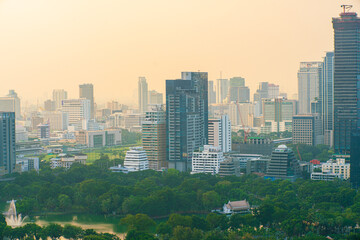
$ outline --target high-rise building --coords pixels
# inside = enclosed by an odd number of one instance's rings
[[[53,92],[53,100],[55,103],[55,109],[57,110],[61,108],[62,106],[62,101],[68,99],[68,95],[66,91],[63,89],[54,89]]]
[[[208,98],[209,98],[208,100],[209,104],[215,104],[216,102],[216,92],[214,86],[214,81],[208,81]]]
[[[79,98],[81,98],[88,99],[90,102],[90,118],[93,119],[95,118],[95,108],[94,93],[94,89],[93,84],[81,84],[83,85],[79,85]]]
[[[47,111],[55,111],[56,107],[55,106],[55,102],[49,99],[50,100],[46,100],[44,103],[44,110]]]
[[[203,173],[218,174],[221,162],[224,161],[224,157],[220,147],[216,147],[209,145],[205,145],[204,147],[199,150],[201,151],[195,152],[193,153],[192,158],[192,173]]]
[[[149,163],[149,168],[155,170],[160,170],[167,167],[166,156],[166,113],[164,110],[162,105],[153,105],[155,106],[150,106],[151,110],[146,112],[145,119],[142,123],[142,141],[143,147],[147,154]]]
[[[348,153],[350,150],[350,143],[351,133],[356,131],[360,126],[360,120],[358,122],[360,105],[360,87],[359,83],[360,75],[360,20],[355,12],[345,12],[340,14],[340,18],[333,18],[334,38],[334,123],[334,148],[336,152],[343,153]]]
[[[292,125],[292,132],[293,144],[300,144],[298,143],[305,144],[315,146],[319,144],[323,144],[323,136],[321,131],[322,127],[322,123],[321,118],[319,114],[313,114],[309,115],[297,115],[293,116]]]
[[[37,127],[37,137],[42,139],[46,139],[50,138],[50,128],[49,124],[39,124]]]
[[[163,104],[163,94],[158,92],[154,90],[152,90],[148,92],[149,102],[148,100],[149,105],[159,105]]]
[[[66,112],[68,115],[68,123],[74,125],[79,123],[79,121],[85,120],[87,121],[91,119],[91,107],[90,100],[82,98],[83,99],[71,99],[63,100],[62,102],[62,106],[61,110],[62,112]]]
[[[54,112],[42,112],[42,115],[43,117],[41,122],[44,122],[49,123],[50,127],[50,131],[62,131],[67,130],[69,124],[68,119],[68,113],[66,112],[56,111]]]
[[[8,174],[12,173],[15,169],[16,162],[15,143],[15,112],[0,112],[0,175]]]
[[[220,119],[209,119],[208,127],[209,131],[208,138],[208,144],[216,147],[220,147],[222,152],[230,152],[231,150],[231,123],[229,118],[227,115],[223,115]]]
[[[229,88],[229,80],[227,79],[217,79],[216,94],[216,101],[218,104],[223,102],[226,98],[228,94]]]
[[[124,162],[124,167],[128,168],[130,172],[131,171],[139,171],[148,170],[149,168],[149,164],[146,153],[143,149],[142,147],[131,147],[129,151],[126,152],[126,154]]]
[[[318,99],[320,95],[319,89],[321,84],[322,78],[322,74],[323,62],[300,62],[300,68],[298,72],[298,84],[299,106],[299,114],[311,114],[311,102]]]
[[[296,102],[293,100],[288,100],[280,98],[274,99],[263,99],[263,112],[264,124],[261,128],[262,133],[279,132],[288,131],[292,132],[292,117],[297,114],[296,109]]]
[[[191,170],[191,163],[192,153],[200,147],[207,144],[208,134],[208,74],[205,72],[182,72],[182,79],[176,80],[166,80],[166,98],[167,130],[167,157],[169,168],[174,168],[183,171]]]
[[[351,137],[350,166],[350,180],[352,187],[356,188],[360,188],[360,132],[354,132]]]
[[[267,170],[267,178],[276,179],[285,179],[293,181],[300,175],[300,170],[299,163],[296,159],[293,151],[285,145],[280,145],[275,149],[273,150],[269,164]]]
[[[140,113],[144,113],[147,111],[148,105],[148,85],[145,77],[139,77],[138,84],[138,103],[139,111]]]
[[[15,116],[18,120],[22,118],[21,115],[21,110],[20,99],[17,94],[14,90],[9,90],[9,92],[6,97],[0,97],[0,111],[9,112],[15,112]]]
[[[271,84],[268,84],[268,98],[272,99],[274,98],[278,98],[280,96],[279,89],[279,85],[273,84],[269,83]]]
[[[247,86],[244,86],[240,87],[230,87],[229,92],[230,101],[239,102],[250,102],[250,90]]]
[[[322,86],[320,98],[322,106],[322,110],[321,110],[323,125],[324,140],[324,144],[325,144],[331,147],[333,146],[333,123],[334,111],[333,113],[334,103],[333,91],[334,85],[334,52],[327,52],[323,62],[323,71]]]

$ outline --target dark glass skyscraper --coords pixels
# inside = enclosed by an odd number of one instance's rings
[[[192,153],[200,147],[207,144],[208,136],[208,74],[205,72],[182,72],[182,79],[166,81],[166,98],[167,130],[167,158],[169,168],[174,168],[181,171],[185,171],[191,168],[191,163]]]
[[[350,150],[350,143],[351,133],[356,131],[359,127],[360,121],[358,121],[360,114],[360,62],[360,20],[355,12],[344,12],[340,14],[340,18],[333,18],[334,38],[334,45],[335,49],[334,56],[334,147],[336,152],[343,153],[348,153]]]
[[[16,162],[15,147],[15,112],[0,112],[0,175],[12,173],[14,171]]]
[[[350,180],[352,187],[357,188],[359,188],[360,186],[360,134],[358,131],[357,133],[353,133],[351,137],[351,146],[350,165]]]

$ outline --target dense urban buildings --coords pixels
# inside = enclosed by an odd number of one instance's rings
[[[351,133],[356,131],[360,126],[360,121],[358,121],[360,105],[359,97],[360,91],[359,87],[360,63],[359,59],[360,57],[360,40],[360,20],[355,12],[345,12],[340,14],[340,18],[333,18],[334,38],[334,121],[334,148],[336,152],[343,153],[348,153],[350,150],[350,143]]]
[[[149,163],[149,168],[155,170],[159,170],[167,168],[166,155],[166,113],[164,110],[162,105],[154,105],[150,106],[151,110],[146,112],[144,121],[142,121],[142,144],[145,151],[146,151]]]
[[[95,108],[94,93],[94,89],[93,84],[81,84],[83,85],[79,85],[79,98],[82,99],[88,99],[90,102],[90,118],[93,119],[95,118]]]
[[[300,62],[300,68],[298,72],[298,87],[299,109],[299,114],[311,114],[311,102],[319,98],[319,90],[320,84],[322,80],[322,70],[323,66],[322,62]]]
[[[139,111],[140,113],[144,113],[147,111],[148,105],[148,85],[145,77],[139,77],[138,84],[138,105]]]
[[[154,90],[152,90],[148,92],[148,97],[149,99],[148,104],[151,105],[156,105],[163,104],[163,94],[158,92]]]
[[[191,169],[191,160],[193,152],[207,143],[208,135],[208,74],[205,72],[182,72],[182,79],[166,81],[166,103],[167,125],[167,156],[169,168],[174,168],[181,171],[185,171]]]
[[[15,143],[15,112],[0,112],[0,175],[8,174],[12,173],[15,169],[16,162]]]

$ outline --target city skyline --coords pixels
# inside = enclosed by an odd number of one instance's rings
[[[295,7],[289,5],[284,1],[270,2],[265,0],[254,3],[231,1],[225,4],[218,2],[199,1],[192,5],[187,1],[181,3],[169,3],[162,1],[134,3],[118,1],[108,1],[109,5],[92,1],[85,3],[72,3],[72,9],[67,9],[68,1],[53,3],[40,0],[26,1],[3,1],[0,7],[0,30],[5,33],[3,37],[4,44],[0,48],[3,53],[1,63],[4,69],[0,74],[5,83],[0,95],[4,96],[9,89],[14,89],[22,100],[34,103],[50,99],[52,89],[66,89],[71,99],[77,95],[77,85],[86,82],[92,83],[96,89],[96,102],[101,103],[115,99],[127,104],[131,103],[136,104],[137,78],[144,75],[149,81],[149,88],[165,93],[165,80],[177,78],[176,73],[183,71],[209,71],[209,80],[239,76],[244,77],[253,95],[259,82],[267,81],[280,85],[280,90],[291,95],[298,90],[293,88],[297,81],[298,64],[302,61],[321,61],[325,52],[333,50],[333,33],[331,23],[332,17],[337,17],[341,11],[340,3],[336,1],[303,1]],[[359,5],[356,1],[347,1],[346,4],[354,4],[353,11],[358,11]],[[187,11],[187,19],[177,17],[182,11]],[[248,22],[255,12],[257,17]],[[22,66],[22,71],[17,71],[18,66]],[[169,23],[163,23],[165,19],[169,19]],[[34,89],[33,85],[43,87]],[[193,14],[201,10],[202,14]],[[189,39],[187,35],[195,37]],[[188,57],[191,52],[193,58]]]

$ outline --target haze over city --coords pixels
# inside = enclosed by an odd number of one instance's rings
[[[34,103],[51,98],[52,89],[59,88],[67,90],[70,97],[78,97],[78,85],[82,83],[94,83],[95,101],[101,103],[114,99],[124,103],[135,103],[138,76],[146,76],[150,88],[165,93],[165,80],[180,78],[180,71],[205,71],[209,73],[209,80],[220,78],[220,71],[223,78],[243,76],[253,95],[259,81],[267,81],[280,85],[280,91],[287,92],[289,96],[297,92],[297,73],[300,61],[321,61],[325,51],[333,51],[333,31],[331,21],[332,17],[338,17],[341,11],[340,4],[354,4],[352,11],[359,12],[359,1],[312,0],[294,1],[277,0],[241,1],[236,0],[224,1],[203,0],[193,1],[186,0],[178,1],[155,0],[123,1],[110,0],[104,1],[94,1],[2,0],[0,4],[0,27],[1,37],[0,54],[2,87],[0,91],[1,96],[7,95],[8,89],[15,89],[23,101]]]

